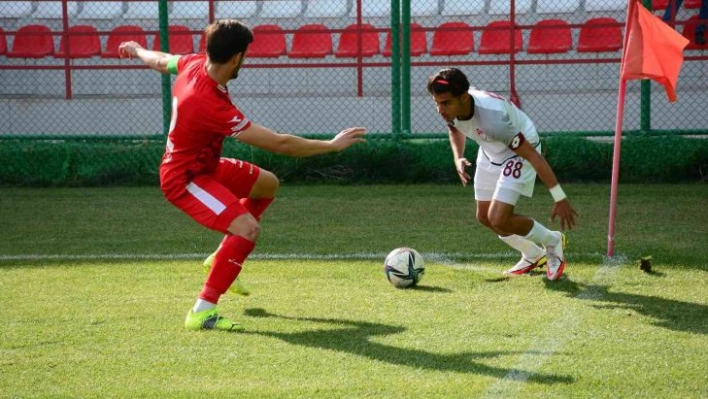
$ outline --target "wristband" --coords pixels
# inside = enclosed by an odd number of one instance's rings
[[[563,190],[559,184],[557,184],[549,190],[551,195],[556,203],[563,200],[567,198],[567,197]]]

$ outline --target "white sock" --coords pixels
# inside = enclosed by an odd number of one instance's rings
[[[534,224],[532,228],[528,234],[524,238],[547,247],[557,245],[559,238],[554,232],[548,229],[544,226],[534,220]]]
[[[203,311],[212,309],[216,307],[216,304],[207,301],[200,298],[196,301],[196,302],[192,310],[194,314]]]
[[[514,234],[509,236],[498,236],[501,240],[511,247],[522,253],[523,258],[532,259],[539,257],[543,253],[543,249],[535,243],[523,237]]]

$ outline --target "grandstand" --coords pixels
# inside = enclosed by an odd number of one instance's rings
[[[513,14],[510,0],[420,0],[411,2],[411,126],[413,134],[443,132],[443,127],[424,88],[426,77],[443,66],[463,67],[477,87],[510,95],[513,87],[523,107],[537,122],[540,132],[613,130],[626,0],[515,0]],[[274,128],[295,133],[333,132],[350,125],[367,125],[373,133],[391,133],[391,0],[295,0],[211,1],[168,1],[170,51],[181,54],[204,49],[202,30],[213,18],[239,18],[255,29],[256,39],[239,80],[229,85],[236,104],[253,119]],[[145,70],[138,61],[117,60],[117,45],[124,40],[135,40],[150,48],[159,49],[159,9],[157,1],[11,1],[0,1],[0,135],[86,134],[91,135],[138,135],[163,134],[160,76]],[[667,108],[664,93],[658,90],[652,98],[652,119],[657,129],[706,129],[708,118],[700,105],[708,86],[707,47],[693,44],[686,51],[687,60],[678,83],[679,103]],[[686,0],[676,16],[677,30],[690,36],[697,20],[698,0]],[[626,122],[630,129],[638,127],[638,84],[630,84]],[[668,1],[653,0],[658,16]],[[126,127],[125,118],[141,123]]]

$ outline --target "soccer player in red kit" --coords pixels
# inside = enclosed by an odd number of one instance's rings
[[[359,127],[345,129],[330,140],[311,140],[288,134],[278,133],[252,122],[231,102],[226,84],[237,77],[253,37],[251,29],[236,20],[219,20],[205,28],[206,53],[180,56],[145,49],[133,41],[123,42],[119,47],[120,58],[138,58],[157,72],[177,74],[173,90],[171,122],[164,155],[160,167],[160,184],[166,199],[205,227],[224,233],[225,237],[214,254],[211,268],[197,301],[186,317],[185,327],[192,330],[213,329],[232,331],[241,330],[243,326],[219,315],[216,306],[220,298],[236,280],[246,259],[254,248],[260,232],[259,218],[274,199],[280,183],[274,174],[242,160],[221,158],[223,140],[229,136],[247,144],[280,154],[301,157],[343,150],[356,143],[364,141],[366,129]]]

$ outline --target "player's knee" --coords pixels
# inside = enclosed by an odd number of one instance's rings
[[[483,213],[479,212],[477,212],[476,217],[478,221],[478,222],[487,227],[492,227],[492,225],[487,215]]]
[[[278,191],[279,187],[279,180],[276,175],[271,172],[262,169],[258,179],[257,184],[252,193],[253,194],[252,198],[274,198]]]
[[[260,226],[258,222],[252,215],[248,214],[243,214],[236,218],[230,225],[228,230],[231,234],[238,235],[242,236],[252,242],[256,242],[259,236],[260,232]]]
[[[507,231],[509,219],[506,215],[497,213],[495,214],[489,215],[489,219],[490,226],[496,230],[503,231]]]

